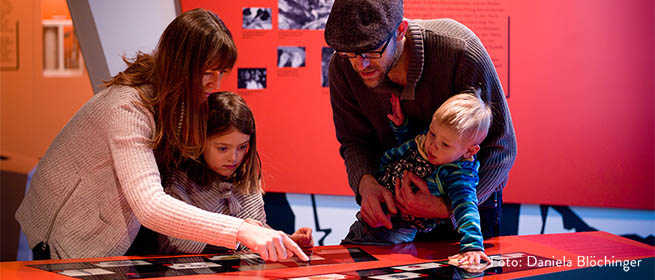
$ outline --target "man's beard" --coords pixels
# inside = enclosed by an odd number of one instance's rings
[[[377,80],[375,80],[375,84],[373,84],[367,83],[367,82],[359,73],[358,75],[361,81],[368,87],[372,89],[376,88],[383,84],[388,74],[392,67],[392,65],[389,65],[386,70],[382,72],[383,74],[377,77]]]
[[[363,77],[358,72],[358,75],[361,81],[368,87],[372,89],[373,89],[377,88],[383,84],[388,75],[390,71],[398,62],[401,54],[397,52],[397,48],[394,48],[394,55],[392,59],[392,63],[388,64],[382,73],[383,73],[379,78],[374,85],[370,85],[366,83]]]

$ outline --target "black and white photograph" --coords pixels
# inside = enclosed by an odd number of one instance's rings
[[[278,46],[277,55],[278,61],[277,59],[277,64],[279,68],[288,67],[294,68],[299,67],[305,67],[306,55],[305,47],[295,46]]]
[[[328,79],[328,68],[330,59],[334,52],[335,51],[331,48],[327,47],[322,47],[321,64],[321,86],[323,87],[327,87],[329,86]]]
[[[243,20],[242,29],[263,29],[272,30],[272,8],[249,7],[251,8],[243,8],[242,11],[243,16]]]
[[[266,88],[266,68],[238,68],[238,89],[262,89]]]
[[[315,30],[324,29],[327,21],[328,16],[332,7],[334,0],[278,0],[278,22],[280,30],[295,30],[310,29]]]

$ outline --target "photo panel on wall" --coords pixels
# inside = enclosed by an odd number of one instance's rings
[[[267,79],[266,74],[266,68],[238,68],[238,89],[266,89],[266,83]]]
[[[277,55],[278,60],[277,61],[278,67],[282,68],[283,67],[293,67],[291,68],[300,67],[305,67],[306,55],[305,47],[295,46],[278,46]]]
[[[272,30],[272,9],[270,8],[254,7],[242,8],[243,19],[242,26],[243,29],[259,29]]]
[[[328,72],[329,62],[331,57],[334,53],[334,49],[327,47],[322,47],[321,62],[321,87],[328,87]]]
[[[278,0],[278,19],[279,29],[284,30],[291,30],[308,29],[315,30],[324,29],[327,21],[328,16],[332,7],[334,0]]]

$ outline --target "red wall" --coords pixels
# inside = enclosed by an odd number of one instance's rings
[[[41,19],[71,19],[67,4],[65,0],[40,0],[41,8]]]
[[[426,18],[426,10],[417,6],[434,5],[434,17],[451,16],[465,23],[482,38],[495,62],[506,92],[511,93],[508,100],[517,135],[518,155],[505,192],[505,201],[519,203],[655,209],[655,130],[654,39],[655,29],[654,4],[651,0],[621,1],[617,0],[591,1],[469,1],[456,4],[440,1],[430,2],[405,0],[406,16],[410,18]],[[253,91],[238,89],[236,70],[222,82],[223,89],[237,92],[245,98],[255,113],[259,137],[258,141],[266,174],[266,187],[268,191],[347,195],[351,195],[342,159],[338,156],[338,144],[335,137],[327,88],[320,88],[320,50],[325,44],[321,30],[278,30],[277,0],[231,1],[181,0],[183,11],[198,7],[209,8],[218,14],[233,32],[240,54],[235,68],[267,68],[267,89]],[[272,7],[273,30],[241,30],[241,11],[243,7]],[[276,65],[276,46],[306,46],[306,68],[278,69]],[[478,18],[486,12],[461,13],[463,4],[468,11],[496,9],[490,15],[495,18],[489,27],[489,18]]]
[[[221,83],[222,89],[236,92],[242,95],[254,112],[258,130],[258,147],[264,168],[265,176],[265,188],[269,191],[301,193],[309,193],[353,195],[347,184],[347,179],[343,161],[338,154],[338,143],[335,136],[328,88],[320,88],[321,70],[321,47],[325,46],[322,30],[301,31],[293,30],[277,31],[277,0],[270,1],[181,1],[183,11],[199,7],[211,9],[224,21],[233,34],[239,52],[239,56],[235,68]],[[273,25],[272,30],[242,30],[242,7],[272,7]],[[249,90],[237,89],[237,68],[263,68],[267,68],[267,88],[263,90]],[[277,46],[306,46],[306,66],[301,68],[277,68]]]
[[[65,0],[3,0],[0,6],[3,10],[0,14],[5,17],[2,22],[8,22],[9,26],[1,26],[0,28],[11,28],[18,21],[18,50],[16,53],[18,69],[0,69],[0,153],[10,159],[0,161],[0,170],[26,174],[33,168],[58,133],[76,112],[93,94],[86,70],[81,74],[67,77],[43,77],[43,34],[42,19],[70,18]],[[1,40],[14,37],[10,33],[3,33]],[[16,51],[14,47],[6,51]],[[2,48],[7,46],[1,43]],[[1,56],[8,55],[4,52]]]
[[[593,1],[593,5],[586,5],[581,1],[551,1],[536,4],[531,1],[514,1],[512,8],[512,93],[510,104],[517,134],[519,155],[512,171],[506,197],[508,201],[537,204],[541,203],[650,209],[655,209],[654,146],[655,141],[654,82],[654,44],[655,24],[653,1],[611,1]]]

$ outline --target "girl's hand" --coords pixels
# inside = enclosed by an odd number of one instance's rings
[[[304,227],[299,229],[289,237],[295,242],[302,248],[310,248],[314,246],[312,234],[312,229],[307,227]]]
[[[392,110],[392,114],[388,114],[387,117],[397,126],[401,126],[404,122],[404,115],[400,104],[400,100],[397,96],[392,94],[391,97]]]
[[[246,222],[243,222],[237,234],[237,240],[254,252],[258,253],[263,260],[267,260],[276,261],[286,259],[292,257],[295,253],[302,261],[308,261],[309,259],[296,243],[283,232],[266,228]]]
[[[450,261],[455,261],[460,265],[475,265],[480,264],[481,259],[485,260],[489,263],[491,263],[491,261],[486,254],[482,251],[469,251],[448,257]]]

